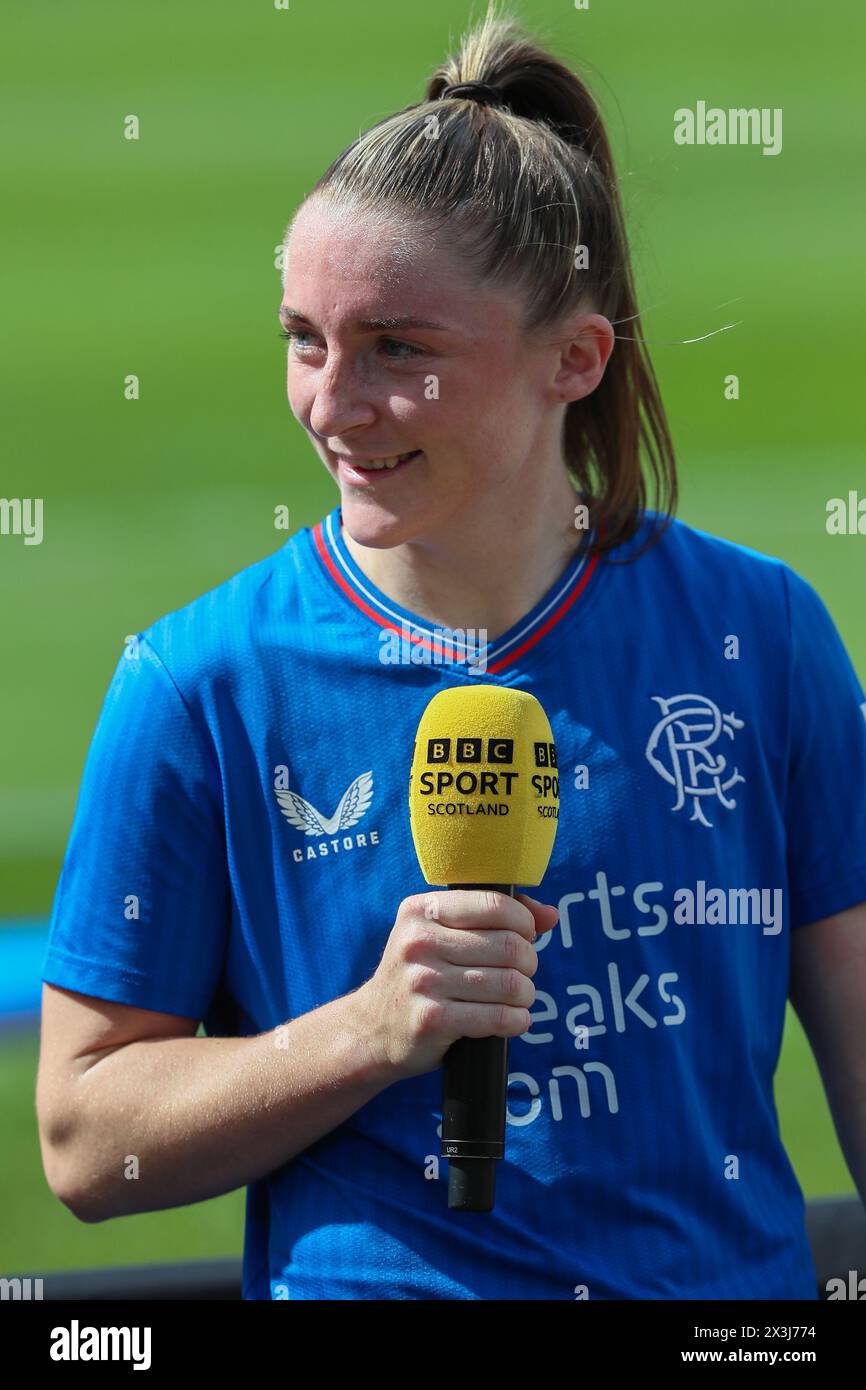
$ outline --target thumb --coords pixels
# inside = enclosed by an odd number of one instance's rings
[[[526,905],[532,913],[535,921],[536,932],[540,934],[550,930],[556,925],[559,919],[559,910],[557,906],[541,902],[527,894],[522,892],[515,895],[518,899]]]

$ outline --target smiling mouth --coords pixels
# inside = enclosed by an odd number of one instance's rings
[[[352,468],[363,472],[384,470],[391,471],[400,465],[409,461],[420,454],[422,450],[416,449],[398,455],[367,459],[355,459],[344,456],[337,455],[338,460],[348,465]]]

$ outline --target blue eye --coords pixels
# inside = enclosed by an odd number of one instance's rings
[[[395,354],[386,352],[385,356],[392,360],[404,360],[424,354],[424,349],[409,343],[391,338],[383,338],[378,341],[383,348],[386,344],[401,350]],[[302,330],[289,330],[281,328],[278,333],[279,337],[286,342],[290,342],[309,337],[308,331]],[[302,349],[310,345],[299,342],[298,347]]]
[[[280,329],[278,336],[282,339],[288,342],[307,335],[302,330],[292,330]]]
[[[398,340],[387,338],[380,340],[382,344],[389,343],[395,347],[405,349],[407,358],[419,355],[423,355],[423,349],[411,344]]]

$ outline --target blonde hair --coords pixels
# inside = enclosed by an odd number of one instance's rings
[[[656,517],[649,544],[666,528],[678,500],[673,446],[654,371],[642,336],[622,208],[610,146],[597,105],[585,84],[569,67],[529,39],[511,17],[498,16],[494,0],[482,22],[464,36],[457,52],[438,66],[427,82],[424,100],[385,119],[357,139],[333,162],[304,200],[315,198],[405,220],[413,230],[444,232],[448,248],[465,257],[481,282],[513,286],[525,299],[523,331],[551,328],[566,314],[588,305],[626,331],[618,337],[601,382],[589,396],[567,405],[561,446],[569,474],[601,526],[592,548],[609,551],[636,533],[647,505],[647,479],[653,479]],[[466,83],[485,83],[485,90],[448,96],[444,89]],[[575,267],[580,245],[588,250],[587,268]]]

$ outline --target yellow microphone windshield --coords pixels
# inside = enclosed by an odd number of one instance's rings
[[[533,886],[540,884],[550,859],[558,821],[559,791],[556,753],[549,721],[540,703],[528,692],[493,685],[477,684],[444,689],[427,704],[418,727],[410,777],[409,802],[411,831],[424,879],[434,885],[470,883]]]

